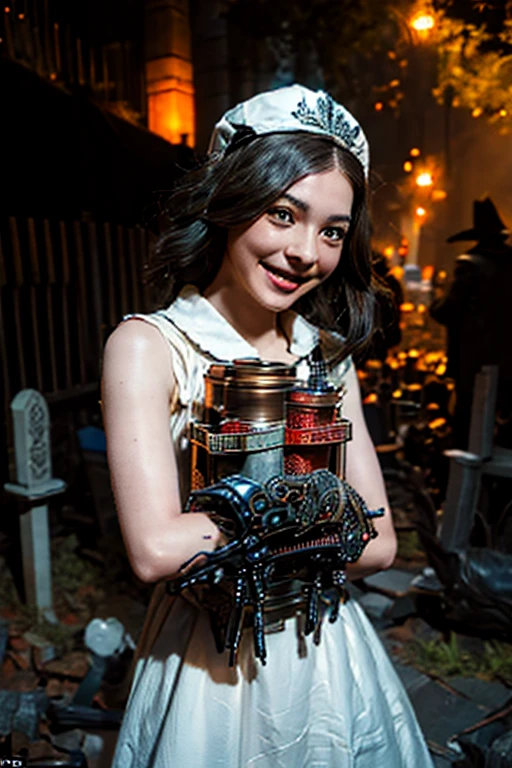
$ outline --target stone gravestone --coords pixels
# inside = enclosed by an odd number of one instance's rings
[[[26,602],[35,606],[48,620],[56,621],[53,609],[51,578],[51,565],[47,499],[63,491],[66,485],[63,481],[52,477],[49,410],[45,399],[37,390],[26,389],[19,392],[10,403],[13,418],[17,482],[4,484],[5,490],[24,500],[27,511],[23,511],[20,518],[21,549]]]

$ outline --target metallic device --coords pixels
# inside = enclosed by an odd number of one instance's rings
[[[345,566],[358,559],[369,540],[377,535],[371,520],[385,513],[383,509],[370,511],[361,497],[344,479],[345,445],[351,437],[351,423],[341,416],[342,394],[316,373],[306,382],[296,382],[294,366],[245,358],[232,363],[212,365],[205,376],[205,402],[204,421],[191,424],[192,464],[192,489],[184,512],[206,512],[218,526],[228,543],[212,553],[200,552],[182,566],[181,574],[167,583],[169,594],[177,594],[186,588],[208,586],[203,602],[209,613],[218,651],[230,650],[229,663],[234,665],[242,629],[252,625],[256,656],[265,664],[266,652],[264,635],[269,625],[299,612],[305,613],[305,634],[313,633],[318,644],[324,610],[328,608],[330,622],[337,618],[340,601],[345,599]]]

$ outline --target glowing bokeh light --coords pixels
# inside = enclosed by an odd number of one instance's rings
[[[423,11],[415,15],[411,20],[410,24],[413,29],[418,32],[427,32],[431,30],[435,25],[435,20],[433,15],[429,13]]]
[[[427,187],[433,185],[433,179],[431,173],[427,171],[422,171],[416,178],[416,184],[420,187]]]

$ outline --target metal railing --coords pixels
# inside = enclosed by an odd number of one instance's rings
[[[17,61],[34,70],[43,78],[63,87],[88,86],[97,101],[109,109],[134,122],[144,123],[146,115],[144,68],[137,56],[137,52],[131,40],[113,42],[101,45],[91,45],[79,35],[81,30],[73,28],[69,21],[60,18],[58,4],[49,0],[6,0],[0,13],[0,54],[10,59]]]
[[[78,400],[81,396],[98,391],[102,351],[107,336],[126,313],[149,310],[150,295],[142,280],[143,267],[147,259],[148,235],[144,229],[94,221],[51,221],[9,217],[0,223],[0,363],[3,386],[2,419],[6,446],[12,446],[12,431],[9,407],[12,399],[19,390],[31,387],[44,394],[49,403]],[[3,466],[1,475],[6,480],[7,466]]]

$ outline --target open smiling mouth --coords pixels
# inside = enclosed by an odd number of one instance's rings
[[[260,264],[267,273],[268,276],[272,283],[282,290],[289,292],[291,292],[310,280],[310,278],[288,273],[260,261]]]

